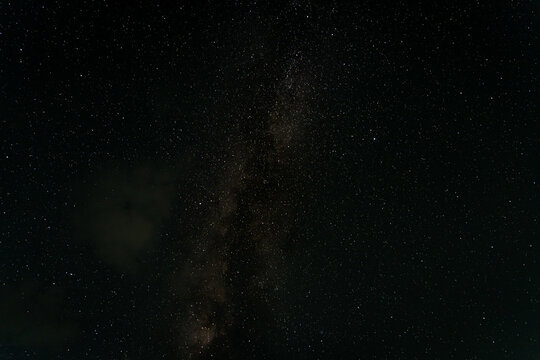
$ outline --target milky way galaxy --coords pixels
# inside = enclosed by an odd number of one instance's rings
[[[279,293],[287,268],[284,248],[291,239],[289,235],[297,208],[295,199],[298,191],[294,184],[302,180],[295,170],[295,165],[304,160],[297,152],[306,140],[304,133],[309,131],[310,111],[316,101],[316,90],[310,77],[316,76],[302,61],[301,54],[295,53],[281,78],[277,81],[275,95],[271,98],[251,98],[253,107],[260,106],[263,111],[256,116],[246,116],[246,121],[256,128],[245,134],[235,134],[240,138],[231,140],[235,145],[215,163],[217,169],[211,194],[205,201],[202,219],[189,236],[187,249],[172,277],[171,285],[177,297],[173,298],[175,310],[172,331],[177,337],[177,350],[184,355],[220,353],[222,347],[227,346],[229,333],[242,333],[242,319],[238,320],[238,308],[247,305],[261,307],[270,315],[261,317],[258,322],[275,322],[270,313],[279,300]],[[250,139],[252,131],[259,131],[261,141],[255,142]]]
[[[77,1],[2,1],[0,9],[0,360],[281,359],[538,359],[538,203],[538,61],[538,1],[405,2],[289,0],[282,3],[251,0],[171,2],[132,0],[129,5],[101,0]]]

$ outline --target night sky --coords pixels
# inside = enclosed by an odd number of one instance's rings
[[[287,2],[195,1],[175,4],[133,0],[128,6],[107,1],[6,1],[0,1],[0,360],[25,359],[540,359],[539,215],[540,148],[539,115],[539,5],[538,1],[398,2],[390,6],[377,1],[291,1]]]

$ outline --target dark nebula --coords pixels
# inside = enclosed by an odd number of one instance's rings
[[[540,355],[538,185],[539,136],[538,127],[538,4],[533,1],[418,4],[367,2],[292,1],[284,3],[203,1],[180,4],[136,1],[127,6],[106,1],[68,2],[19,2],[0,3],[0,359],[537,359]]]

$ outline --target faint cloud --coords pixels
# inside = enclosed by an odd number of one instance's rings
[[[98,177],[89,195],[88,201],[82,213],[78,215],[78,224],[83,233],[94,245],[98,255],[105,261],[117,267],[123,271],[135,271],[138,262],[146,250],[150,249],[159,237],[161,228],[170,215],[170,206],[175,194],[173,176],[166,169],[151,165],[141,165],[130,169],[119,169],[103,171]]]
[[[45,287],[32,282],[27,282],[16,286],[5,286],[0,289],[0,345],[4,347],[49,348],[60,346],[74,337],[78,328],[75,323],[68,319],[63,305],[64,297],[62,289],[55,287]]]

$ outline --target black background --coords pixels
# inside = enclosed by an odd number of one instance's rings
[[[197,2],[169,4],[148,1],[120,4],[104,1],[69,2],[1,1],[0,14],[0,359],[171,359],[175,358],[288,359],[535,359],[540,356],[538,298],[538,20],[535,1],[406,3],[295,1],[287,3],[241,2]],[[193,303],[211,307],[217,336],[201,347],[188,342],[196,327],[184,317]],[[211,277],[226,294],[223,300],[202,285]],[[224,235],[212,230],[216,221],[227,229]],[[231,211],[216,210],[231,200]],[[210,269],[226,264],[222,274]]]

